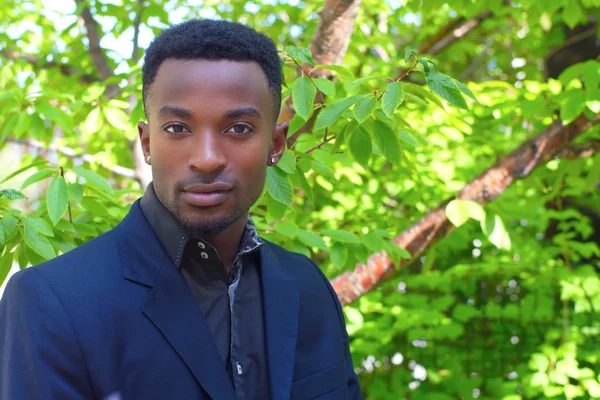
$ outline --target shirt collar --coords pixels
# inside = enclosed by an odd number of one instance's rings
[[[177,268],[181,266],[181,260],[186,246],[190,239],[195,239],[188,236],[183,228],[167,208],[161,203],[156,194],[152,182],[147,187],[141,200],[140,204],[142,211],[156,235]],[[252,220],[248,214],[248,217],[236,259],[245,254],[253,252],[263,245],[264,241],[260,237]]]

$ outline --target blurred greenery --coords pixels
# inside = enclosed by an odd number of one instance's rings
[[[5,0],[0,10],[0,284],[16,262],[21,269],[53,258],[113,227],[124,217],[132,201],[143,193],[133,155],[137,121],[144,119],[139,95],[141,91],[140,60],[132,52],[136,16],[141,14],[139,42],[143,48],[151,37],[170,24],[192,17],[224,18],[248,24],[273,38],[280,47],[286,81],[283,100],[295,109],[290,136],[316,115],[276,168],[269,168],[266,191],[253,209],[254,221],[265,238],[313,258],[330,279],[366,260],[370,254],[384,250],[395,260],[411,256],[389,240],[455,194],[499,159],[558,119],[568,124],[583,114],[591,119],[600,112],[600,77],[596,22],[600,12],[600,0],[511,1],[491,0],[362,0],[342,66],[321,66],[329,70],[333,79],[313,78],[310,48],[324,4],[316,1],[223,2],[217,1],[93,0],[77,3],[65,2]],[[497,200],[483,208],[472,201],[454,201],[447,206],[447,216],[457,229],[385,283],[345,308],[354,361],[367,399],[600,399],[600,182],[599,131],[596,125],[568,145],[588,148],[577,157],[557,157],[510,186]],[[101,49],[112,72],[106,76],[94,66],[82,14],[87,8],[98,22]],[[325,101],[312,103],[318,91]]]

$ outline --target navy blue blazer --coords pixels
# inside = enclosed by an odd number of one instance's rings
[[[70,399],[128,400],[133,399],[194,399],[235,400],[235,394],[208,328],[195,299],[143,215],[138,201],[132,207],[128,215],[117,227],[82,246],[46,263],[18,272],[10,279],[0,304],[0,400]],[[267,242],[260,250],[264,299],[265,331],[271,395],[274,400],[341,400],[361,398],[358,382],[353,370],[342,311],[332,287],[316,265],[307,258]]]

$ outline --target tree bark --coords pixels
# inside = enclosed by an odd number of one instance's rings
[[[310,47],[313,59],[317,64],[326,65],[341,64],[344,57],[347,51],[354,28],[354,23],[361,0],[326,0],[320,14],[320,18],[317,29],[312,39]],[[291,99],[288,99],[279,117],[279,123],[288,122],[294,117],[295,113]],[[288,147],[291,148],[299,135],[312,129],[317,113],[315,112],[302,128],[288,139]],[[331,78],[331,71],[320,69],[311,71],[311,77]],[[322,102],[323,99],[320,93],[316,102]]]
[[[565,126],[558,120],[504,157],[500,158],[495,164],[466,185],[455,198],[475,201],[483,206],[497,198],[516,180],[525,178],[535,169],[556,156],[579,135],[600,121],[600,114],[590,121],[582,114],[576,120]],[[343,306],[349,304],[395,275],[398,270],[407,266],[421,255],[436,242],[450,234],[455,229],[445,214],[446,205],[453,199],[447,199],[434,210],[393,239],[393,243],[411,253],[411,259],[403,259],[397,267],[393,263],[385,252],[377,253],[370,256],[366,263],[357,265],[354,270],[342,274],[330,281]]]

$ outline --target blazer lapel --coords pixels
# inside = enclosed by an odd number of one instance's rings
[[[261,247],[261,255],[264,311],[267,354],[270,382],[270,392],[273,400],[290,400],[295,358],[295,353],[298,331],[299,303],[299,289],[297,284],[292,278],[291,271],[286,270],[289,264],[284,264],[285,260],[280,260],[271,248],[271,244],[267,243]]]
[[[235,394],[230,380],[224,368],[210,331],[193,296],[182,277],[171,260],[166,254],[157,238],[142,213],[137,201],[128,216],[114,231],[119,236],[117,241],[123,266],[123,274],[126,279],[152,287],[151,294],[141,310],[152,322],[183,360],[199,383],[213,400],[235,400]]]

